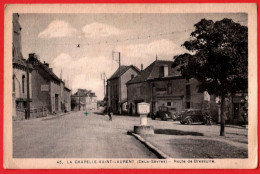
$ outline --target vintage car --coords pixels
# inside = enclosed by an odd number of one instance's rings
[[[171,119],[175,120],[176,118],[176,113],[168,108],[169,107],[164,106],[160,106],[158,111],[155,113],[149,114],[151,115],[151,119],[155,120],[156,118],[160,118],[161,120],[166,121],[169,119]]]
[[[189,125],[191,125],[193,123],[211,124],[212,124],[212,120],[210,116],[206,113],[199,109],[187,109],[181,116],[180,124],[181,122],[181,124],[185,124],[185,123]]]

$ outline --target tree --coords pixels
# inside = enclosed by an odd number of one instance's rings
[[[183,46],[190,52],[181,55],[175,56],[172,67],[178,67],[178,69],[186,79],[194,78],[198,80],[200,83],[198,87],[200,92],[206,91],[212,95],[219,96],[221,100],[221,121],[220,136],[225,136],[224,126],[225,124],[224,114],[225,104],[225,97],[230,94],[233,94],[238,91],[245,91],[248,87],[248,28],[239,24],[234,22],[230,19],[225,18],[219,21],[214,22],[210,20],[203,19],[195,25],[195,30],[190,34],[191,38],[190,40],[184,42]]]

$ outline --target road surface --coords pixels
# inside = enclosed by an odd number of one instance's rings
[[[16,158],[155,158],[157,157],[135,138],[127,134],[127,130],[133,129],[132,124],[139,124],[138,118],[131,119],[131,117],[122,120],[116,118],[112,121],[107,120],[109,118],[99,114],[90,113],[86,116],[82,110],[78,112],[75,112],[49,120],[35,119],[20,121],[13,121],[13,157]]]

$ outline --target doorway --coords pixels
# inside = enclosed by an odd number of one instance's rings
[[[59,99],[58,101],[59,95],[57,94],[55,94],[55,111],[58,111],[59,109]]]

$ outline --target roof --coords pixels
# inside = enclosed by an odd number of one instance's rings
[[[127,71],[131,68],[133,69],[138,73],[140,73],[140,71],[136,66],[132,65],[128,66],[122,65],[120,67],[120,74],[119,71],[119,67],[116,71],[108,80],[110,80],[118,78],[121,76]]]
[[[13,58],[13,64],[15,64],[21,66],[25,68],[27,67],[27,63],[25,59],[21,58]],[[29,68],[32,69],[33,68],[31,64],[29,64]]]
[[[48,73],[52,78],[60,82],[63,82],[62,79],[61,79],[54,73],[53,72],[49,67],[45,65],[41,62],[35,57],[29,57],[29,60],[33,65],[41,67],[44,71]]]
[[[131,80],[126,83],[129,84],[140,83],[142,82],[154,80],[160,80],[172,78],[181,77],[180,71],[179,73],[177,70],[177,68],[172,68],[172,65],[173,61],[161,60],[156,60],[146,68],[138,75]],[[168,76],[164,77],[160,77],[160,67],[162,66],[168,66]]]
[[[71,91],[71,89],[67,88],[69,87],[64,86],[64,89],[68,91]]]
[[[88,97],[86,96],[91,97],[96,97],[95,93],[90,90],[84,89],[78,89],[78,91],[73,95],[78,96],[79,95],[83,97],[83,96]]]

